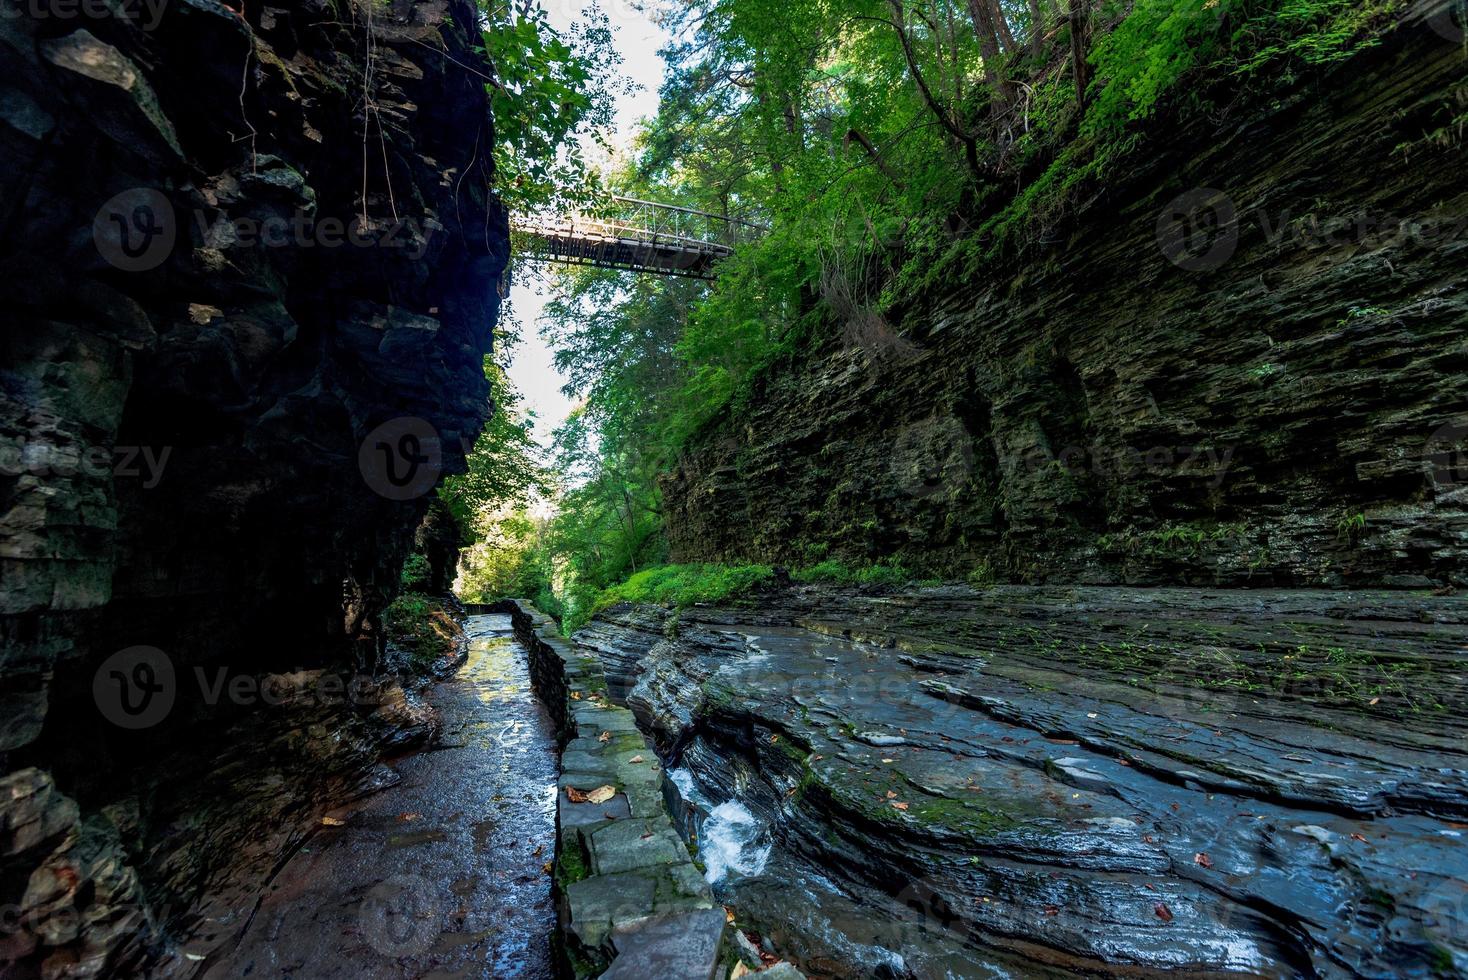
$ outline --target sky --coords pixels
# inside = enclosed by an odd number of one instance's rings
[[[550,298],[547,284],[535,281],[535,277],[522,276],[511,284],[510,304],[523,329],[522,343],[515,349],[508,374],[523,396],[523,406],[536,414],[535,436],[544,446],[549,444],[551,431],[569,414],[575,404],[560,392],[565,381],[553,366],[553,353],[539,337],[538,323],[543,307]],[[613,43],[622,57],[622,72],[640,86],[631,94],[618,94],[612,141],[618,147],[629,146],[638,120],[656,113],[663,66],[657,52],[668,36],[634,5],[634,0],[608,0],[599,6],[607,13],[614,28]],[[589,4],[584,0],[547,0],[545,5],[551,25],[564,32]],[[588,158],[596,158],[588,145]]]

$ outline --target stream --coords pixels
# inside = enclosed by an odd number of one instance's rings
[[[513,638],[508,616],[484,615],[468,619],[469,659],[456,673],[426,693],[444,721],[441,739],[431,749],[391,761],[401,780],[386,790],[332,812],[321,828],[278,872],[236,948],[206,974],[211,978],[298,976],[341,977],[523,978],[541,980],[552,976],[550,939],[556,919],[545,864],[553,859],[557,762],[553,726],[530,687],[525,649]]]

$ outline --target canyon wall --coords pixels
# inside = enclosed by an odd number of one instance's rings
[[[315,820],[323,802],[391,778],[374,764],[383,746],[422,737],[433,723],[410,694],[388,678],[380,620],[439,477],[455,472],[491,409],[484,375],[509,247],[505,214],[491,191],[493,137],[474,5],[466,0],[293,0],[234,7],[208,0],[76,4],[6,0],[0,42],[9,71],[0,83],[0,144],[6,323],[0,334],[0,627],[5,647],[0,669],[0,959],[15,976],[83,976],[140,971],[195,973],[245,924],[261,881]],[[336,686],[345,675],[363,682],[346,696]]]
[[[1468,430],[1468,303],[1463,292],[1468,244],[1468,197],[1461,184],[1468,71],[1461,34],[1440,3],[1423,5],[1401,28],[1324,76],[1304,73],[1266,99],[1239,100],[1222,114],[1172,128],[1135,170],[1112,173],[1102,191],[1045,232],[1022,260],[988,263],[890,312],[884,329],[836,329],[819,354],[759,377],[751,398],[700,436],[662,484],[674,559],[810,564],[832,557],[858,563],[893,558],[915,571],[1001,581],[1157,584],[1430,586],[1468,583],[1468,520],[1463,447]]]

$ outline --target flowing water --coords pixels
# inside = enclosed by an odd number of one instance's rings
[[[555,916],[545,864],[553,859],[557,762],[552,724],[530,688],[526,651],[512,636],[508,617],[489,615],[469,619],[470,653],[464,667],[427,693],[444,719],[440,744],[392,763],[402,780],[391,788],[332,813],[342,826],[325,826],[280,869],[236,949],[207,973],[210,978],[301,976],[320,978],[350,977],[517,978],[548,980],[552,975],[550,943]]]

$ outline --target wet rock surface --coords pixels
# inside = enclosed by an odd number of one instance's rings
[[[211,958],[205,976],[221,980],[240,976],[508,978],[547,980],[552,976],[550,939],[555,919],[547,864],[554,850],[555,730],[530,686],[526,651],[513,637],[508,617],[489,615],[469,620],[470,657],[458,672],[425,695],[443,719],[442,735],[429,750],[392,761],[400,781],[390,788],[332,812],[274,876],[238,943]]]
[[[1421,594],[947,587],[886,593],[800,588],[769,593],[747,608],[682,610],[671,640],[664,609],[614,607],[575,637],[607,664],[614,698],[626,697],[681,786],[683,829],[699,832],[707,860],[711,829],[768,852],[757,862],[726,862],[714,890],[812,976],[1054,976],[1159,969],[1272,976],[1456,976],[1468,969],[1468,707],[1467,600]],[[721,803],[744,809],[756,827],[719,826]]]

